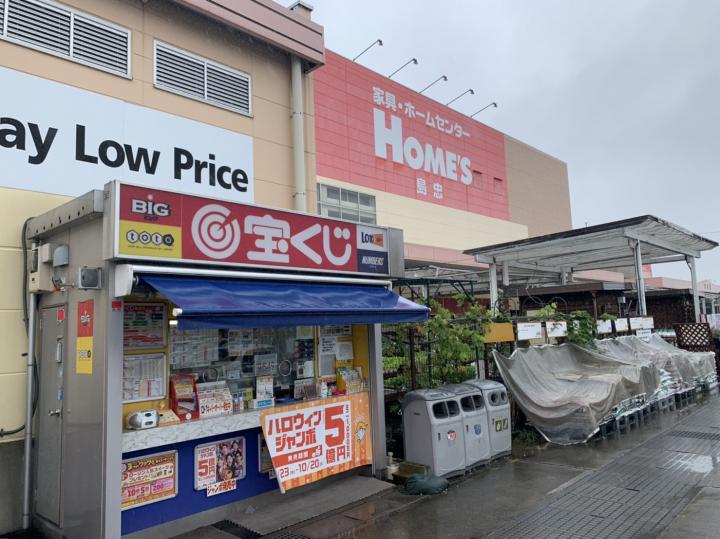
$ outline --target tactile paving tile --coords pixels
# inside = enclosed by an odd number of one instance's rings
[[[706,478],[720,461],[720,401],[698,410],[680,421],[674,428],[662,433],[594,472],[585,476],[508,526],[491,534],[492,539],[513,538],[573,538],[577,537],[605,539],[634,537],[639,538],[654,537],[670,524],[695,496]]]

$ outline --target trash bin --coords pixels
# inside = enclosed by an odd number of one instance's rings
[[[470,384],[449,384],[437,388],[454,394],[459,401],[463,422],[466,468],[471,468],[488,462],[491,458],[491,450],[490,445],[487,412],[482,395],[482,391]]]
[[[463,432],[463,417],[460,411],[460,404],[453,393],[435,389],[413,390],[406,394],[402,402],[405,458],[409,462],[427,465],[432,473],[439,476],[449,476],[465,473],[465,452]]]
[[[489,436],[491,452],[491,458],[493,459],[510,454],[511,450],[511,419],[510,406],[507,391],[504,385],[498,382],[491,380],[470,380],[465,383],[471,385],[481,390],[486,407],[487,412]]]

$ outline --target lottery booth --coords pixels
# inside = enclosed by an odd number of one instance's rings
[[[403,275],[402,231],[112,182],[28,222],[26,237],[32,247],[28,262],[30,354],[35,357],[38,373],[33,469],[33,513],[35,526],[47,535],[67,538],[108,537],[168,537],[226,519],[258,534],[269,532],[258,520],[283,522],[262,510],[275,504],[285,516],[312,504],[310,494],[342,501],[348,492],[383,488],[377,478],[386,462],[380,324],[425,321],[429,310],[391,292],[390,277]],[[257,517],[254,523],[243,520],[249,514]]]

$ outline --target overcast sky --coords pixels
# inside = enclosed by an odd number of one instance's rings
[[[574,227],[651,213],[720,241],[720,29],[720,0],[585,0],[490,0],[484,1],[372,0],[309,0],[314,7],[313,19],[325,26],[327,48],[353,58],[376,38],[381,38],[385,46],[373,48],[357,61],[386,75],[414,56],[420,64],[409,66],[394,78],[417,91],[444,73],[450,81],[436,84],[426,95],[445,103],[471,86],[475,91],[452,105],[468,115],[495,100],[500,108],[483,111],[476,119],[568,162]],[[720,281],[720,248],[699,260],[699,277]],[[656,267],[654,273],[689,279],[689,272],[683,263]]]

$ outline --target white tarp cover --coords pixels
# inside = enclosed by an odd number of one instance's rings
[[[640,394],[652,395],[659,383],[661,373],[651,362],[638,360],[628,361],[588,350],[572,344],[563,344],[558,346],[548,345],[517,349],[509,358],[493,350],[494,358],[502,376],[514,399],[534,425],[548,441],[564,445],[585,442],[596,432],[601,421],[620,402]]]
[[[683,380],[688,383],[712,383],[717,381],[716,365],[714,352],[691,352],[676,347],[666,341],[659,334],[652,334],[647,344],[652,348],[669,354],[679,373]]]

